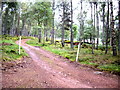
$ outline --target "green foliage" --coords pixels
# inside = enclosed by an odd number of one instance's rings
[[[78,26],[77,25],[73,25],[72,29],[73,27],[73,32],[74,38],[77,38],[78,28]]]
[[[84,43],[82,44],[82,48],[92,48],[92,44],[88,44]],[[98,50],[106,51],[105,50],[106,46],[100,45],[98,46]],[[112,51],[112,47],[110,46],[108,46],[108,51]]]
[[[2,46],[2,51],[3,59],[4,61],[8,61],[9,59],[9,61],[18,59],[19,58],[23,56],[26,56],[27,55],[23,49],[21,47],[21,54],[19,56],[18,45],[14,44],[9,46],[5,45],[7,46]]]
[[[0,47],[1,52],[0,53],[2,53],[2,57],[1,60],[6,61],[16,60],[17,59],[22,57],[23,56],[27,56],[27,55],[23,49],[22,48],[21,46],[21,53],[19,56],[19,46],[15,44],[15,41],[19,39],[18,37],[4,36],[2,37],[4,37],[0,43],[2,44],[3,43],[7,43],[7,45],[4,45],[4,44],[1,46]]]
[[[98,49],[104,51],[106,47],[102,45],[100,45],[99,44]],[[108,46],[108,50],[112,50],[112,47],[110,46]]]
[[[33,38],[33,39],[26,42],[28,44],[34,46],[45,46],[49,45],[50,42],[45,43],[47,44],[41,43],[38,42],[38,38]]]
[[[28,44],[34,46],[40,46],[42,44],[39,44],[38,39],[32,39],[34,40],[30,40],[26,42]]]
[[[84,28],[84,33],[82,37],[85,39],[90,39],[92,37],[90,36],[96,37],[96,33],[94,31],[94,26],[90,25],[92,24],[92,21],[91,20],[87,20],[87,22],[85,22],[89,25],[85,25]]]
[[[100,50],[94,50],[94,53],[96,54],[92,54],[91,51],[92,51],[91,48],[87,48],[87,47],[85,48],[81,48],[80,51],[79,58],[78,60],[80,64],[88,65],[99,69],[102,70],[104,70],[114,72],[120,72],[120,70],[117,68],[118,64],[119,58],[118,56],[114,57],[112,55],[110,50],[106,56],[104,53],[104,51]],[[65,58],[66,58],[72,61],[75,61],[77,52],[77,49],[76,48],[73,50],[70,49],[69,46],[67,46],[63,48],[60,48],[62,47],[58,45],[60,44],[56,44],[56,46],[48,44],[44,45],[44,47],[41,43],[39,46],[40,46],[45,49],[51,52],[64,57]],[[37,41],[33,40],[28,41],[34,43],[33,45],[34,46],[38,45],[36,44],[35,43]],[[88,46],[90,45],[88,44],[87,44]],[[67,42],[69,42],[68,40]]]
[[[108,65],[99,66],[98,68],[102,70],[111,71],[113,71],[120,72],[120,65],[112,64],[106,64]]]
[[[85,57],[79,58],[80,63],[81,62],[88,61],[93,61],[94,59],[94,57],[90,56]]]
[[[12,15],[17,14],[18,6],[18,2],[2,2],[2,5],[4,9],[3,11],[4,11],[2,14],[2,21],[5,31],[4,29],[3,34],[10,34],[10,30],[13,23],[12,23],[14,19],[14,16]]]
[[[14,41],[19,40],[19,37],[15,36],[14,37],[9,35],[3,35],[2,37],[3,41],[2,42],[6,41],[7,40],[13,41],[12,40]]]
[[[98,64],[85,61],[80,63],[83,64],[94,66],[98,65]]]

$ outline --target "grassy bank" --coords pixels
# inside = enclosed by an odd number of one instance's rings
[[[21,53],[19,56],[19,50],[18,45],[15,44],[15,41],[19,40],[19,37],[13,36],[15,37],[10,36],[6,36],[8,35],[0,37],[1,41],[0,42],[0,48],[1,52],[0,53],[1,53],[1,57],[0,60],[5,61],[10,61],[18,59],[24,56],[28,56],[27,55],[22,47],[19,49],[21,49]],[[21,37],[24,38],[28,38],[26,37]]]
[[[94,50],[94,54],[91,54],[91,49],[89,48],[81,48],[79,56],[79,63],[82,64],[87,65],[92,67],[97,68],[100,70],[108,71],[116,73],[120,72],[120,65],[118,64],[119,60],[120,57],[118,56],[113,57],[112,54],[111,50],[110,52],[109,50],[108,54],[104,54],[104,51],[100,50]],[[50,42],[48,42],[44,44],[42,44],[38,43],[38,40],[36,39],[32,40],[31,40],[26,43],[29,44],[33,46],[39,46],[49,51],[58,55],[60,55],[72,61],[75,61],[77,48],[76,48],[73,50],[70,49],[68,44],[67,46],[66,44],[65,48],[62,48],[59,42],[57,45],[51,45]]]

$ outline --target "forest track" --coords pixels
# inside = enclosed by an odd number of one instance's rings
[[[42,49],[43,48],[39,48],[26,44],[26,41],[30,40],[28,39],[23,39],[21,45],[29,55],[30,56],[29,61],[27,58],[23,59],[26,61],[26,66],[21,68],[18,68],[16,72],[12,73],[5,71],[7,72],[3,72],[3,88],[42,88],[118,88],[118,77],[119,76],[100,73],[98,71],[94,71],[93,69],[81,66],[82,65],[77,65],[76,63],[72,63],[66,59],[64,58],[47,51]],[[18,44],[18,40],[16,43]]]

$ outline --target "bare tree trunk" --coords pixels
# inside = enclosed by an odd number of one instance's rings
[[[112,36],[112,44],[113,56],[116,56],[117,55],[116,44],[116,37],[114,27],[114,20],[113,16],[114,18],[113,13],[113,2],[110,2],[111,8],[111,24]]]
[[[95,50],[95,39],[96,29],[95,31],[96,27],[96,26],[95,22],[96,24],[95,20],[96,21],[95,17],[96,19],[95,14],[96,13],[95,10],[96,2],[94,2],[94,34],[93,38],[94,48]]]
[[[23,35],[24,28],[25,24],[25,18],[24,20],[23,18],[22,23],[21,35]]]
[[[46,30],[46,41],[48,41],[48,29],[47,31],[48,27]]]
[[[96,24],[97,22],[97,44],[96,48],[98,51],[99,39],[99,22],[98,11],[97,13],[98,9],[98,3],[96,3],[96,9],[97,15],[96,16],[97,20]]]
[[[103,19],[103,28],[102,41],[103,45],[106,45],[104,43],[105,39],[104,41],[105,33],[105,1],[102,6],[103,8],[103,15],[102,13]]]
[[[94,54],[94,48],[93,39],[93,35],[91,36],[92,46],[92,54]],[[93,21],[92,8],[92,2],[91,5],[91,14],[92,26],[93,28]]]
[[[107,54],[108,50],[108,37],[109,25],[109,0],[108,1],[107,5],[108,3],[108,8],[107,17],[107,23],[106,36],[106,45],[105,54]]]
[[[82,0],[79,2],[81,3],[80,14],[81,14],[80,19],[80,31],[79,29],[80,36],[79,40],[80,42],[81,43],[83,39],[82,37],[83,33],[83,21],[82,23],[83,19],[82,21],[83,16],[82,13],[83,15],[82,10]],[[80,44],[80,45],[81,45],[82,44]]]
[[[119,27],[118,30],[119,28],[118,33],[118,52],[120,56],[120,0],[118,4],[119,4],[119,7],[118,15],[119,21]]]
[[[38,28],[39,33],[38,37],[39,41],[40,44],[41,42],[41,28]]]
[[[71,49],[74,49],[73,42],[73,32],[72,28],[73,24],[73,13],[72,4],[72,0],[71,1],[71,28],[70,26],[71,34],[71,38],[70,36],[71,40]]]
[[[42,42],[44,45],[45,41],[45,36],[46,30],[44,25],[43,33],[41,30],[42,36]]]
[[[90,40],[90,43],[92,43],[92,36],[90,32],[90,38],[89,36]]]
[[[62,24],[62,35],[61,44],[63,48],[64,46],[64,22],[65,14],[64,16],[65,10],[64,12],[65,8],[65,2],[63,0],[62,4],[63,2],[63,11]]]
[[[42,38],[41,32],[42,34],[41,28],[38,28],[38,42],[41,43],[41,36]],[[38,17],[38,27],[40,24],[39,18]]]
[[[2,26],[1,31],[2,35],[4,35],[4,27],[2,14],[3,12],[3,3],[1,1],[1,22]]]
[[[5,13],[5,19],[4,24],[3,28],[4,26],[3,33],[4,35],[7,34],[7,23],[8,15],[8,11],[9,11],[7,7]]]
[[[12,22],[10,30],[10,35],[13,36],[14,36],[14,29],[15,25],[14,27],[15,23],[15,11],[12,15]]]
[[[27,36],[31,35],[30,34],[31,28],[31,22],[29,22],[29,30],[28,28]],[[24,22],[24,24],[25,24],[25,23]]]
[[[3,6],[2,8],[2,2],[0,2],[0,35],[2,35],[2,10]]]
[[[44,44],[46,40],[47,42],[47,20],[45,20],[44,25],[44,40],[43,42]]]
[[[16,34],[17,36],[20,35],[20,26],[19,28],[20,20],[20,10],[18,13],[18,19],[17,23]]]
[[[54,7],[55,9],[55,0],[53,0],[53,7],[52,5],[53,12],[53,16],[52,29],[52,37],[51,42],[53,45],[54,41],[54,21],[55,11]]]

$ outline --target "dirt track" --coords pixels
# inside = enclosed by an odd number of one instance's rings
[[[28,39],[23,39],[22,42],[21,46],[24,48],[31,58],[24,58],[25,65],[22,65],[24,66],[15,70],[17,71],[7,71],[3,72],[3,88],[42,88],[118,88],[118,77],[115,75],[107,75],[103,73],[102,74],[97,71],[95,71],[89,68],[81,66],[74,63],[71,63],[67,60],[62,57],[59,56],[51,53],[40,48],[34,47],[29,45],[25,43]],[[18,40],[16,43],[18,44]],[[96,73],[98,72],[98,74]]]

